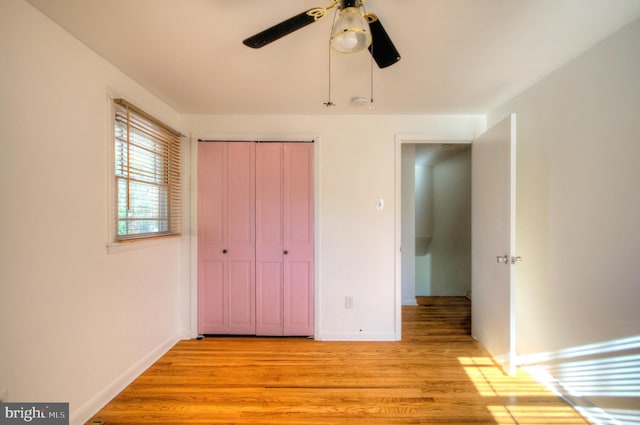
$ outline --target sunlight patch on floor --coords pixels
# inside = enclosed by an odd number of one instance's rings
[[[549,390],[521,369],[517,369],[515,376],[511,376],[505,373],[501,367],[490,358],[486,357],[462,357],[458,359],[463,366],[467,375],[471,380],[480,394],[484,396],[510,397],[521,396],[552,396]]]
[[[553,407],[547,406],[488,406],[488,408],[499,425],[515,424],[520,425],[534,425],[547,424],[568,425],[579,424],[584,425],[585,421],[580,417],[568,406],[557,406]]]
[[[526,372],[518,368],[515,376],[509,376],[491,357],[459,357],[459,361],[480,395],[495,398],[497,404],[491,404],[487,407],[498,425],[556,424],[561,425],[585,424],[587,423],[571,406],[555,403],[549,405],[548,401],[556,396],[543,385]]]

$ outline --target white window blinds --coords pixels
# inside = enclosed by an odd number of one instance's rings
[[[116,191],[115,204],[115,241],[179,234],[181,230],[180,134],[123,99],[115,99],[115,187]]]

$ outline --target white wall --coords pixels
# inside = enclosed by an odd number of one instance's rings
[[[111,135],[108,94],[124,97],[178,129],[180,116],[152,95],[21,0],[3,0],[0,4],[0,169],[0,235],[0,395],[6,390],[10,401],[70,402],[72,424],[81,423],[176,341],[185,328],[181,297],[186,293],[180,285],[186,271],[181,261],[182,241],[178,238],[155,246],[109,255],[105,246],[108,238],[108,145]]]
[[[517,113],[517,253],[526,261],[517,267],[517,350],[525,363],[536,363],[561,355],[566,357],[558,362],[583,361],[584,357],[568,354],[569,349],[595,344],[590,350],[592,355],[599,355],[601,375],[589,377],[585,371],[581,379],[592,389],[583,391],[589,398],[604,408],[626,406],[636,420],[640,420],[640,381],[627,381],[626,385],[635,385],[636,390],[624,396],[614,390],[622,384],[617,379],[640,368],[637,361],[617,372],[606,370],[621,356],[638,351],[640,332],[640,263],[639,259],[640,245],[640,142],[640,21],[636,21],[546,78],[490,115],[491,124],[512,111]],[[548,370],[571,386],[580,384],[557,365],[548,364]],[[619,345],[614,353],[603,353],[624,337],[628,343],[625,351]]]
[[[416,164],[414,171],[415,187],[414,195],[415,199],[415,209],[416,213],[415,222],[416,232],[415,236],[416,244],[415,271],[415,294],[421,296],[427,296],[431,295],[431,243],[433,235],[433,168],[430,163],[420,165]]]
[[[414,173],[415,189],[414,193],[416,214],[415,221],[415,237],[429,240],[433,235],[433,169],[432,164],[416,164],[413,171]],[[428,243],[422,243],[419,255],[427,249]]]
[[[434,164],[433,169],[433,235],[431,243],[431,270],[430,295],[439,296],[464,296],[471,288],[471,149],[464,149],[458,153]]]
[[[192,129],[194,139],[206,139],[283,140],[315,139],[316,173],[316,339],[359,339],[374,340],[397,339],[399,335],[400,277],[400,261],[395,258],[399,252],[400,230],[400,149],[404,134],[423,139],[433,136],[437,140],[446,140],[449,134],[462,135],[469,139],[484,128],[485,116],[213,116],[185,115],[184,125]],[[344,296],[352,296],[354,301],[353,309],[345,309]],[[386,204],[383,211],[376,211],[376,198],[383,198]]]

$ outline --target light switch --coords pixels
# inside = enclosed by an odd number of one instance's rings
[[[382,211],[384,208],[384,199],[380,198],[376,199],[376,210],[378,211]]]
[[[353,297],[351,296],[345,296],[345,309],[353,309]]]

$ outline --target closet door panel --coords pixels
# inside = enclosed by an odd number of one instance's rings
[[[205,253],[214,252],[216,247],[221,247],[226,237],[225,232],[226,227],[225,216],[227,191],[227,178],[226,147],[222,144],[207,144],[199,143],[198,148],[198,201],[199,239],[200,247],[205,249]]]
[[[283,176],[282,165],[282,143],[267,143],[256,145],[256,262],[257,266],[256,283],[257,304],[256,309],[256,331],[258,335],[283,335],[283,291],[282,287],[283,271],[282,267],[283,247],[283,214],[282,207],[283,203],[282,180]]]
[[[259,278],[257,288],[256,321],[256,334],[264,336],[279,336],[284,335],[283,330],[283,294],[282,277],[283,273],[281,261],[273,262],[262,261],[258,267],[258,273]]]
[[[283,234],[283,194],[282,181],[283,177],[282,144],[273,143],[258,144],[256,150],[256,247],[260,255],[280,258],[282,254]]]
[[[313,335],[313,260],[314,256],[313,247],[313,145],[306,143],[292,143],[283,145],[284,174],[283,178],[284,202],[283,206],[284,234],[284,273],[283,282],[285,299],[284,318],[284,335]]]
[[[230,165],[228,173],[228,191],[227,195],[228,201],[228,230],[229,246],[241,250],[243,256],[252,260],[254,248],[254,214],[255,208],[254,204],[255,156],[254,143],[229,143],[228,161]]]
[[[255,261],[254,242],[255,238],[254,197],[254,180],[255,158],[253,143],[198,143],[198,333],[206,334],[253,333],[255,328]]]
[[[220,333],[225,331],[226,327],[226,322],[225,317],[226,313],[225,298],[224,278],[226,266],[222,261],[208,261],[203,266],[199,275],[201,277],[199,285],[199,328],[198,332],[202,334],[209,333]]]
[[[313,335],[313,295],[312,272],[309,261],[296,262],[286,261],[285,266],[284,281],[283,285],[284,289],[284,334],[291,336],[297,335],[302,336]]]
[[[222,333],[226,331],[225,308],[225,286],[227,263],[222,251],[226,237],[226,183],[227,179],[226,158],[226,147],[221,144],[202,144],[198,144],[198,299],[198,332],[202,334],[211,333]]]
[[[312,173],[313,161],[313,145],[308,143],[292,143],[284,145],[284,207],[283,211],[284,217],[284,232],[285,244],[289,247],[296,247],[296,253],[305,258],[313,254],[313,177]]]
[[[255,292],[253,282],[254,267],[253,262],[245,261],[236,261],[229,264],[229,275],[228,314],[229,332],[235,334],[255,334]]]
[[[254,204],[255,190],[255,147],[254,143],[234,142],[228,143],[227,210],[227,243],[225,247],[229,270],[227,303],[229,311],[228,316],[228,332],[234,334],[244,334],[255,333],[255,208]]]

